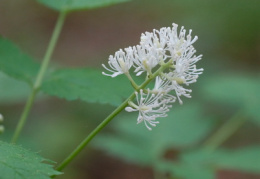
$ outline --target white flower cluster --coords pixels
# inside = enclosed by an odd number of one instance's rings
[[[134,73],[138,76],[145,72],[148,78],[154,75],[155,70],[160,70],[162,66],[166,67],[155,77],[155,85],[153,89],[136,89],[136,96],[137,104],[129,102],[130,107],[126,107],[126,111],[130,112],[135,111],[139,111],[139,115],[137,119],[137,123],[144,121],[147,128],[151,131],[151,126],[156,126],[157,123],[156,118],[161,117],[167,117],[166,113],[171,106],[170,103],[174,103],[177,99],[182,105],[181,95],[190,98],[191,90],[184,87],[192,83],[196,82],[199,74],[202,74],[203,69],[197,69],[195,63],[201,59],[202,55],[196,56],[195,54],[196,50],[194,49],[193,44],[198,38],[196,35],[193,39],[191,36],[192,29],[186,35],[186,30],[182,26],[179,33],[177,31],[178,24],[173,24],[173,28],[167,27],[162,28],[159,30],[153,30],[153,32],[146,32],[141,35],[141,41],[139,45],[122,49],[116,52],[114,56],[110,55],[108,63],[110,68],[108,68],[103,64],[101,65],[112,74],[102,73],[105,75],[113,77],[123,74],[127,75],[129,78],[129,70],[133,68]]]

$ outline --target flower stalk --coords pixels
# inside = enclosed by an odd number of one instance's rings
[[[58,38],[61,32],[66,16],[66,11],[61,11],[58,18],[52,35],[44,57],[39,71],[36,78],[35,82],[33,85],[31,93],[27,100],[26,104],[23,111],[20,119],[16,127],[14,134],[12,138],[11,143],[16,143],[17,140],[25,124],[28,117],[30,111],[35,100],[35,97],[42,83],[42,81],[47,69],[52,55],[55,47],[57,43]]]
[[[113,78],[122,74],[126,75],[134,88],[134,92],[117,108],[86,137],[61,163],[55,170],[62,171],[85,147],[110,121],[124,109],[129,112],[139,111],[139,115],[137,119],[137,123],[144,122],[146,127],[150,130],[152,129],[150,126],[154,127],[160,122],[155,119],[161,117],[166,117],[169,110],[173,105],[168,104],[175,102],[176,97],[169,92],[175,91],[180,102],[180,96],[190,97],[189,92],[192,91],[181,86],[183,84],[188,85],[195,82],[198,77],[198,75],[202,73],[203,69],[197,69],[195,63],[201,59],[201,56],[194,56],[195,50],[192,45],[197,39],[196,35],[192,40],[190,31],[186,38],[185,36],[186,30],[182,27],[179,35],[177,35],[177,25],[173,23],[173,28],[162,28],[159,30],[155,30],[151,33],[147,32],[141,35],[141,40],[140,45],[126,48],[123,50],[121,49],[114,54],[114,56],[110,55],[108,62],[109,68],[102,64],[102,65],[110,74],[102,72],[102,74]],[[139,87],[132,78],[129,71],[132,67],[135,68],[134,73],[138,76],[146,72],[146,79]],[[145,87],[155,78],[155,86],[153,90]],[[136,98],[137,104],[132,101]]]
[[[127,106],[128,106],[129,101],[133,100],[135,96],[135,92],[134,92],[118,107],[93,130],[77,147],[61,162],[56,169],[57,171],[61,171],[78,155],[86,146],[105,126]],[[136,91],[138,91],[144,88],[159,74],[165,70],[170,63],[171,62],[169,62],[164,65],[160,67],[157,71],[152,74],[150,78],[149,78],[145,81],[139,86],[137,87]],[[54,175],[53,178],[55,177]]]

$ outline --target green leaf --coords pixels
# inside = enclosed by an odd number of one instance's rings
[[[176,165],[172,167],[172,171],[174,175],[174,176],[178,176],[185,179],[215,179],[215,174],[213,170],[212,169],[206,170],[205,169],[205,168],[198,166],[195,165],[191,166],[180,165]]]
[[[63,10],[67,11],[71,11],[82,10],[98,8],[115,4],[128,1],[130,0],[36,0],[39,2],[55,10],[59,11],[63,11]]]
[[[260,95],[259,91],[260,87],[260,76],[250,76],[245,74],[243,75],[239,74],[235,75],[226,74],[216,77],[209,78],[203,83],[205,84],[202,88],[202,94],[208,98],[209,100],[224,104],[224,105],[228,104],[234,106],[242,108],[247,115],[251,116],[254,122],[260,124],[260,113],[259,109],[260,103]]]
[[[252,147],[247,147],[239,149],[231,150],[223,149],[219,149],[211,152],[204,150],[198,150],[187,152],[182,153],[179,158],[179,162],[171,162],[173,163],[163,161],[157,165],[160,170],[165,171],[171,172],[173,176],[182,177],[186,179],[213,179],[216,172],[220,169],[226,169],[240,171],[256,173],[260,173],[260,146],[250,146]]]
[[[0,103],[2,104],[11,103],[15,103],[20,102],[24,100],[28,97],[28,93],[29,94],[31,89],[30,88],[25,82],[19,81],[13,78],[8,76],[5,74],[1,72],[0,73]]]
[[[158,170],[163,172],[168,173],[174,178],[178,177],[185,179],[215,179],[215,170],[212,168],[205,168],[205,167],[200,165],[196,165],[196,163],[192,163],[194,164],[192,165],[185,163],[175,163],[163,161],[161,161],[156,166]]]
[[[182,148],[194,146],[203,139],[212,129],[214,121],[209,118],[202,116],[201,111],[202,110],[201,106],[195,104],[193,105],[189,105],[178,107],[177,106],[168,113],[169,117],[159,119],[160,123],[150,132],[143,123],[138,125],[136,123],[138,113],[132,114],[118,118],[113,121],[116,132],[115,134],[98,135],[96,139],[93,141],[95,146],[103,149],[107,151],[111,154],[132,162],[145,165],[156,165],[156,162],[163,157],[166,151],[171,148]]]
[[[55,175],[59,175],[62,173],[57,171],[56,171],[52,168],[53,166],[47,163],[54,163],[51,161],[47,160],[43,158],[37,154],[29,151],[19,146],[17,146],[13,144],[3,143],[5,142],[0,141],[0,163],[1,179],[9,179],[13,178],[18,179],[25,179],[32,178],[43,179],[47,179],[51,177],[49,176]]]
[[[133,91],[133,89],[129,81],[125,76],[121,75],[116,78],[112,78],[107,76],[102,75],[101,71],[97,70],[89,69],[63,69],[54,72],[43,84],[41,89],[47,94],[52,95],[69,100],[73,100],[80,99],[84,101],[91,102],[96,102],[104,104],[108,103],[109,104],[116,106],[120,105],[124,99],[128,97]]]
[[[32,84],[33,80],[37,74],[39,67],[39,65],[35,62],[28,56],[20,51],[12,42],[6,39],[0,37],[0,70],[7,74],[8,75],[14,78],[28,82],[30,84]]]
[[[240,170],[248,172],[256,173],[260,173],[260,146],[249,146],[251,147],[247,147],[232,151],[231,150],[227,151],[226,156],[223,157],[221,161],[217,161],[217,164],[222,167],[224,168]]]

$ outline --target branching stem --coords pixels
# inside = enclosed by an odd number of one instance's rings
[[[28,98],[25,106],[20,119],[16,127],[11,143],[16,143],[17,140],[25,124],[32,106],[35,99],[35,97],[42,83],[42,81],[48,67],[49,62],[53,53],[53,51],[55,47],[59,36],[61,31],[66,17],[66,13],[65,11],[61,11],[57,20],[53,33],[48,46],[44,57],[39,71],[36,78],[35,82],[32,88],[32,91],[29,97]]]
[[[104,121],[99,124],[80,144],[66,157],[56,169],[56,170],[61,171],[81,152],[86,146],[102,129],[117,115],[127,106],[129,101],[133,100],[135,97],[135,93],[133,92],[124,102],[111,113],[108,117],[104,119]],[[155,72],[139,86],[134,90],[138,91],[141,89],[145,88],[152,80],[167,68],[171,65],[172,62],[168,61],[170,62],[168,62],[164,64]],[[53,178],[56,176],[52,176]]]

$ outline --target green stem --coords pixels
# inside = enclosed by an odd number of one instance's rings
[[[16,143],[17,140],[21,132],[26,121],[26,119],[29,113],[33,103],[37,91],[36,90],[32,90],[32,91],[26,103],[24,110],[18,123],[16,127],[16,128],[15,132],[11,141],[11,143]]]
[[[131,83],[133,87],[133,88],[137,90],[138,89],[138,85],[137,85],[129,73],[130,72],[126,73],[125,74]]]
[[[55,47],[57,43],[58,38],[60,34],[64,23],[66,18],[66,11],[61,11],[57,20],[53,33],[43,60],[40,70],[38,74],[34,85],[34,89],[38,89],[40,86],[42,82],[42,80],[46,71],[50,60],[53,53]]]
[[[128,101],[134,98],[135,94],[136,93],[132,93],[128,99],[126,100],[117,108],[102,122],[82,141],[74,150],[56,169],[56,170],[60,171],[66,167],[71,161],[73,159],[77,156],[79,152],[81,152],[84,148],[98,132],[106,126],[115,116],[119,113],[128,105]]]
[[[235,114],[221,127],[213,134],[213,136],[208,139],[204,144],[204,148],[207,150],[212,151],[214,150],[227,140],[230,137],[242,126],[247,119],[246,117],[242,116],[242,111],[240,111]]]
[[[66,12],[64,11],[60,12],[60,13],[55,26],[51,39],[48,46],[39,71],[36,78],[35,82],[33,86],[32,91],[27,101],[24,109],[20,119],[17,125],[12,139],[11,142],[14,143],[16,142],[25,124],[30,111],[32,106],[35,99],[35,97],[42,83],[42,80],[47,69],[52,54],[55,47],[62,28],[65,20],[66,14]]]
[[[134,99],[135,95],[135,93],[133,93],[118,107],[102,122],[80,143],[70,154],[66,157],[56,169],[57,171],[61,171],[78,155],[85,147],[107,124],[118,114],[127,106],[128,106],[128,102]],[[169,66],[172,62],[171,63],[170,61],[163,65],[154,73],[139,86],[138,86],[136,90],[139,91],[139,90],[144,88],[145,87],[157,76]],[[54,175],[53,178],[55,177]]]

